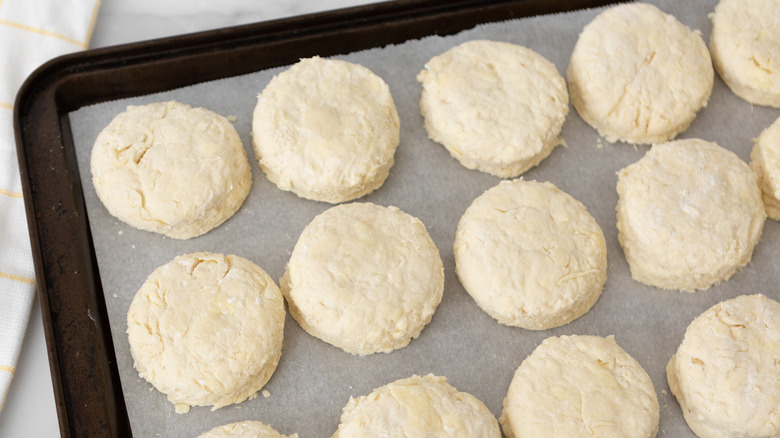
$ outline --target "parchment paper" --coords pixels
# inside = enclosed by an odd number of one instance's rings
[[[762,293],[779,300],[780,270],[774,267],[780,250],[780,226],[769,219],[750,263],[728,281],[695,294],[655,289],[633,281],[616,235],[616,171],[642,157],[650,147],[610,143],[600,138],[571,108],[561,134],[569,146],[556,148],[539,166],[525,173],[525,179],[550,181],[585,204],[605,232],[608,248],[608,278],[603,294],[591,311],[568,325],[542,332],[502,326],[478,308],[456,279],[452,247],[458,220],[474,198],[500,181],[496,177],[463,168],[440,145],[428,140],[418,108],[421,89],[415,78],[427,60],[462,42],[474,39],[490,39],[526,45],[551,60],[563,74],[581,28],[598,13],[599,9],[484,25],[450,37],[435,37],[336,57],[364,65],[386,80],[390,87],[401,119],[401,141],[389,177],[382,188],[359,200],[395,206],[422,219],[440,251],[445,265],[445,294],[431,322],[409,346],[389,354],[355,357],[307,334],[288,315],[282,359],[266,388],[272,394],[214,411],[207,407],[194,407],[189,414],[177,415],[165,396],[137,376],[126,339],[126,312],[134,295],[151,271],[180,254],[206,250],[246,256],[278,280],[303,227],[331,205],[302,199],[269,183],[255,162],[250,139],[251,117],[259,91],[284,67],[185,88],[82,108],[70,114],[91,228],[108,307],[124,395],[134,436],[195,436],[217,425],[249,419],[263,421],[285,434],[299,433],[301,438],[330,436],[336,430],[341,410],[351,396],[365,395],[378,386],[416,374],[432,373],[447,377],[452,385],[481,399],[497,417],[515,368],[546,337],[574,334],[615,335],[616,341],[644,367],[654,383],[662,410],[658,436],[693,437],[666,382],[665,364],[677,348],[690,321],[716,302],[743,294]],[[90,149],[99,131],[128,104],[140,104],[173,99],[238,118],[235,123],[252,163],[253,185],[247,200],[235,216],[208,234],[184,242],[131,228],[109,215],[96,196],[89,171]],[[777,109],[753,106],[735,96],[717,76],[709,104],[679,138],[697,137],[717,142],[748,161],[753,139],[780,115]],[[711,24],[707,16],[714,8],[716,0],[653,0],[659,7],[709,39]]]

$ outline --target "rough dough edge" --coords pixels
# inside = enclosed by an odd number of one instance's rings
[[[337,204],[358,199],[375,191],[383,185],[389,175],[390,168],[394,165],[394,157],[395,151],[400,143],[400,121],[392,94],[387,83],[378,75],[363,65],[338,59],[322,58],[315,56],[302,59],[274,77],[266,86],[266,88],[274,82],[278,76],[288,72],[292,68],[304,61],[331,62],[336,62],[364,72],[377,79],[383,84],[388,95],[392,109],[391,117],[395,120],[397,128],[394,133],[395,140],[388,160],[365,175],[366,179],[362,183],[347,187],[343,187],[341,191],[333,192],[326,189],[320,190],[308,190],[290,181],[289,187],[280,180],[275,169],[262,159],[261,147],[258,141],[258,135],[255,131],[255,120],[261,108],[260,102],[265,88],[258,94],[258,100],[253,112],[252,121],[251,139],[253,148],[258,164],[266,178],[281,190],[288,191],[302,198],[315,201]]]
[[[713,28],[710,35],[709,48],[715,69],[724,82],[734,94],[749,103],[768,107],[780,108],[780,93],[773,93],[757,87],[745,82],[732,73],[733,68],[729,68],[730,60],[728,56],[723,54],[721,45],[717,42],[724,37],[717,32],[716,23],[716,19],[720,5],[725,2],[719,1],[714,10],[710,15]]]
[[[636,359],[621,347],[614,339],[614,335],[604,337],[593,335],[565,335],[563,336],[551,336],[542,341],[523,361],[513,374],[509,388],[511,389],[514,382],[515,376],[524,363],[543,343],[549,339],[555,339],[577,337],[587,337],[598,338],[609,344],[612,344],[630,360],[634,364],[649,383],[650,394],[654,403],[654,428],[647,438],[656,437],[660,422],[660,408],[655,390],[654,383],[645,369]],[[507,406],[509,402],[509,389],[502,403],[502,412],[499,421],[506,438],[523,438],[515,435],[511,425],[511,421],[507,415]]]
[[[765,211],[751,250],[745,255],[745,259],[736,264],[731,265],[727,271],[725,266],[720,270],[726,270],[724,274],[716,275],[711,273],[699,274],[695,278],[679,279],[666,276],[645,268],[645,264],[637,262],[643,258],[633,255],[632,245],[628,242],[636,240],[633,236],[634,230],[626,228],[625,210],[622,204],[623,175],[630,171],[649,155],[656,146],[666,146],[672,144],[684,142],[702,142],[710,145],[714,145],[731,155],[735,159],[749,167],[744,161],[731,151],[722,147],[716,143],[696,138],[678,139],[656,144],[640,159],[627,165],[618,171],[618,202],[616,208],[618,240],[631,272],[632,279],[646,285],[667,290],[673,290],[691,293],[711,288],[729,279],[747,265],[751,260],[755,247],[760,240],[766,216]],[[751,173],[755,177],[754,173],[751,169]]]
[[[587,124],[596,129],[599,135],[612,144],[620,141],[630,144],[651,144],[669,141],[675,138],[681,133],[687,130],[695,119],[699,111],[707,106],[714,84],[714,72],[709,77],[710,87],[702,102],[687,119],[682,119],[678,125],[662,133],[641,135],[634,135],[624,132],[619,132],[591,115],[583,98],[579,85],[579,81],[575,80],[572,60],[579,42],[579,38],[572,52],[566,72],[566,79],[569,86],[569,93],[572,104],[579,115]],[[639,2],[635,3],[621,3],[604,10],[582,29],[580,37],[589,25],[605,12],[618,7],[632,5],[648,5],[659,11],[664,15],[672,17],[676,22],[697,35],[701,41],[704,51],[708,57],[708,64],[711,64],[711,56],[706,44],[701,38],[700,31],[691,29],[676,18],[653,5]]]
[[[280,433],[267,424],[254,420],[245,420],[217,426],[201,434],[196,438],[230,437],[235,436],[239,437],[244,435],[227,434],[229,433],[223,431],[227,428],[239,426],[247,426],[253,429],[262,434],[255,438],[264,438],[268,437],[275,438],[298,438],[298,434],[294,433],[293,435],[288,436]]]
[[[453,252],[455,259],[455,271],[460,283],[478,306],[482,310],[503,325],[531,330],[544,330],[562,326],[574,321],[587,313],[595,304],[601,296],[607,277],[607,250],[605,237],[599,224],[582,203],[571,195],[550,182],[542,181],[525,180],[521,177],[514,180],[505,180],[490,188],[474,199],[459,220],[453,245]],[[462,270],[462,263],[457,263],[462,256],[462,251],[458,250],[458,245],[461,234],[461,224],[473,205],[490,191],[509,184],[526,184],[528,183],[537,184],[547,187],[571,200],[583,210],[591,219],[600,233],[600,246],[603,252],[604,269],[601,273],[599,281],[600,286],[595,289],[579,295],[577,300],[573,301],[571,305],[560,309],[555,313],[531,316],[523,318],[510,318],[505,315],[497,313],[485,303],[481,296],[477,298],[464,281]]]
[[[212,406],[211,411],[233,404],[237,404],[257,397],[259,392],[272,377],[280,361],[284,342],[284,319],[286,319],[286,312],[284,308],[284,299],[278,286],[271,276],[262,268],[251,260],[237,255],[201,251],[179,255],[154,269],[145,280],[133,297],[126,318],[126,334],[130,348],[131,357],[133,361],[133,367],[141,378],[162,394],[166,395],[168,401],[174,405],[176,414],[184,414],[189,412],[192,406]],[[280,314],[281,322],[279,329],[278,348],[271,352],[270,360],[262,366],[261,373],[257,375],[262,382],[256,390],[243,398],[234,398],[229,401],[225,401],[231,397],[227,395],[222,396],[222,402],[193,402],[181,400],[173,393],[165,391],[158,386],[159,379],[149,380],[138,368],[138,361],[135,353],[136,347],[132,341],[130,316],[132,311],[136,306],[136,301],[152,279],[162,275],[162,271],[170,265],[179,262],[199,257],[208,258],[218,258],[231,259],[230,265],[236,262],[257,272],[267,283],[267,287],[275,290],[281,300]],[[203,262],[199,260],[195,266]]]
[[[551,154],[555,146],[566,145],[565,140],[560,135],[569,111],[569,94],[564,78],[558,71],[556,66],[544,56],[526,46],[512,43],[488,40],[471,40],[460,44],[436,55],[427,61],[423,70],[418,74],[417,79],[423,86],[423,91],[418,106],[424,121],[424,127],[429,138],[444,147],[460,164],[468,169],[476,170],[503,178],[513,178],[538,165]],[[517,46],[531,53],[539,59],[547,62],[558,75],[555,79],[559,79],[563,85],[562,93],[567,103],[564,108],[564,113],[559,121],[553,120],[550,126],[556,133],[544,142],[542,147],[533,155],[524,159],[507,162],[488,161],[475,159],[461,153],[440,135],[441,130],[434,127],[431,122],[431,118],[428,114],[432,109],[428,103],[425,82],[421,77],[422,72],[430,72],[427,65],[434,59],[445,55],[470,43],[489,43],[499,45]]]
[[[771,183],[767,177],[767,165],[764,159],[764,149],[769,147],[765,142],[770,133],[776,133],[775,141],[780,142],[780,118],[779,118],[764,130],[754,141],[753,147],[751,151],[749,164],[756,176],[757,182],[761,191],[762,198],[768,217],[774,220],[780,220],[780,200],[776,198]],[[780,174],[780,169],[773,169],[779,174]]]
[[[383,353],[387,354],[405,347],[413,340],[418,338],[424,329],[431,321],[442,299],[444,291],[444,269],[441,255],[426,226],[420,219],[394,206],[385,206],[368,202],[352,202],[331,207],[322,212],[309,222],[299,237],[299,241],[308,227],[319,217],[325,215],[331,215],[331,211],[348,208],[357,205],[367,205],[371,208],[378,207],[393,214],[399,213],[405,218],[417,223],[421,228],[428,243],[433,250],[441,275],[442,281],[436,285],[434,293],[438,298],[433,306],[432,313],[421,321],[419,329],[407,337],[394,339],[395,341],[382,346],[364,343],[360,345],[351,345],[338,338],[331,335],[308,323],[306,318],[292,298],[291,293],[292,288],[290,275],[290,263],[298,245],[297,241],[285,268],[284,274],[279,280],[280,289],[288,308],[290,314],[300,327],[309,334],[333,346],[353,355],[366,356],[378,353]]]
[[[467,392],[460,391],[449,383],[445,377],[435,375],[431,373],[423,376],[415,374],[406,378],[402,378],[373,389],[370,393],[356,398],[351,397],[343,408],[337,428],[331,438],[351,438],[349,437],[341,437],[339,433],[344,416],[350,411],[356,407],[359,401],[363,400],[367,400],[372,397],[376,398],[379,392],[393,386],[393,385],[410,382],[416,382],[416,386],[422,386],[422,384],[432,380],[437,383],[443,383],[444,386],[449,388],[456,398],[466,399],[472,401],[476,408],[480,410],[492,419],[492,424],[497,434],[496,438],[500,438],[500,426],[494,415],[490,412],[485,404],[475,396]],[[492,438],[490,437],[478,437],[481,438]]]
[[[667,363],[665,368],[667,380],[671,391],[680,406],[684,419],[691,430],[700,437],[705,438],[729,438],[738,432],[740,437],[752,438],[754,435],[748,434],[743,435],[740,431],[725,430],[720,428],[715,425],[709,423],[707,418],[703,417],[700,412],[694,410],[688,405],[686,396],[683,392],[680,384],[678,356],[679,350],[683,345],[688,333],[688,327],[686,330],[685,335],[672,356]],[[729,302],[733,303],[738,300],[743,299],[752,299],[754,298],[777,304],[777,302],[766,296],[761,294],[756,294],[752,295],[742,295],[721,301],[713,305],[698,315],[689,323],[689,327],[711,312]],[[758,434],[754,436],[758,438]]]
[[[118,114],[102,129],[97,138],[90,154],[90,167],[91,179],[97,195],[102,204],[112,216],[136,229],[161,234],[168,237],[180,240],[185,240],[203,235],[217,228],[233,216],[240,209],[250,192],[253,180],[247,154],[240,136],[231,122],[225,117],[205,107],[195,107],[173,100],[139,105],[129,105],[125,110]],[[231,184],[232,190],[226,193],[222,203],[210,208],[198,217],[175,225],[155,226],[153,221],[138,220],[134,218],[129,218],[124,214],[118,212],[113,201],[107,201],[106,195],[96,182],[96,176],[93,163],[95,147],[102,137],[109,134],[106,130],[114,124],[116,120],[135,109],[159,105],[174,105],[185,109],[191,112],[203,112],[212,117],[227,131],[232,131],[231,134],[240,146],[240,152],[246,165],[244,173],[236,178],[237,184]],[[217,218],[211,226],[203,229],[202,222],[208,222],[209,218]],[[218,210],[226,206],[230,207],[217,214]],[[233,205],[233,201],[238,201]]]

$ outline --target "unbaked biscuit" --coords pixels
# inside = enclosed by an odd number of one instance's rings
[[[714,73],[709,52],[698,31],[693,31],[654,6],[642,3],[631,3],[611,7],[600,14],[583,29],[572,53],[567,73],[572,102],[581,117],[611,143],[620,140],[632,143],[654,143],[671,139],[688,127],[699,110],[707,104],[714,83]]]
[[[620,437],[625,438],[651,438],[656,436],[659,422],[659,406],[653,384],[641,365],[616,344],[613,337],[581,336],[565,336],[547,338],[521,364],[515,372],[503,404],[503,412],[499,420],[507,438],[545,437],[554,438]]]
[[[463,166],[503,177],[514,177],[536,165],[549,154],[555,146],[562,143],[559,135],[568,111],[568,95],[565,82],[553,64],[538,53],[522,46],[503,42],[478,40],[464,43],[431,59],[417,77],[423,88],[420,104],[421,112],[425,119],[425,127],[431,139],[442,144]]]
[[[298,434],[294,434],[290,436],[282,435],[269,426],[257,421],[243,421],[220,426],[198,436],[197,438],[297,438]]]
[[[643,158],[619,171],[617,189],[619,197],[617,205],[617,219],[618,237],[635,280],[653,286],[690,292],[707,288],[729,278],[750,261],[753,250],[761,235],[766,216],[756,178],[749,166],[733,153],[713,143],[698,139],[686,139],[654,145]]]
[[[721,0],[711,16],[713,26],[710,41],[710,47],[715,67],[724,81],[736,95],[751,103],[776,107],[780,107],[780,24],[780,0]]]
[[[283,190],[288,190],[304,198],[332,203],[338,203],[358,198],[375,190],[383,184],[394,161],[393,155],[400,140],[400,123],[389,88],[382,79],[363,66],[339,60],[329,60],[316,57],[302,60],[273,78],[258,97],[253,119],[252,134],[256,158],[267,178]]]
[[[135,295],[127,314],[127,333],[134,364],[139,374],[175,404],[177,413],[187,413],[192,405],[203,406],[214,405],[212,410],[255,397],[274,372],[281,355],[285,314],[283,298],[277,286],[267,273],[249,260],[232,255],[194,253],[179,256],[154,271]]]
[[[90,165],[94,187],[101,201],[112,215],[134,227],[179,239],[186,239],[203,234],[218,226],[236,212],[248,194],[252,182],[250,168],[246,153],[237,132],[227,119],[211,111],[172,101],[136,106],[128,106],[126,111],[116,116],[99,134],[92,149]]]
[[[302,232],[295,246],[280,285],[294,319],[309,333],[350,353],[364,355],[380,352],[388,352],[405,346],[418,335],[431,318],[442,297],[444,281],[443,266],[438,251],[423,224],[416,218],[393,207],[384,207],[368,203],[351,203],[330,208],[313,219]]]
[[[587,312],[599,298],[606,280],[606,242],[600,227],[582,204],[550,183],[517,179],[513,181],[503,181],[477,198],[465,212],[458,225],[454,246],[456,272],[464,287],[482,309],[503,324],[539,330],[563,325]]]
[[[775,220],[780,220],[780,117],[772,125],[763,131],[755,141],[751,154],[750,166],[756,174],[757,181],[762,193],[762,197],[768,216]]]
[[[780,303],[761,295],[746,295],[718,303],[696,318],[687,328],[683,341],[667,365],[667,376],[670,388],[679,402],[688,425],[701,438],[741,437],[745,438],[780,437]]]
[[[470,394],[458,391],[447,382],[445,378],[429,374],[423,377],[417,376],[399,380],[376,389],[369,395],[351,399],[343,409],[338,429],[331,438],[373,438],[377,437],[394,438],[421,437],[432,438],[501,438],[499,426],[495,418],[483,403]]]

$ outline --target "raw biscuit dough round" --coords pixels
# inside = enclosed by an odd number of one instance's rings
[[[197,438],[298,438],[297,433],[290,436],[282,435],[269,426],[257,421],[243,421],[220,426],[198,436]]]
[[[380,352],[389,352],[405,346],[418,335],[430,320],[442,297],[444,282],[443,265],[438,252],[424,225],[416,218],[394,207],[384,207],[369,203],[349,203],[330,208],[313,219],[303,231],[293,251],[280,285],[294,319],[309,333],[350,353],[364,355]]]
[[[516,180],[503,181],[476,199],[466,211],[459,222],[454,245],[456,272],[464,287],[482,309],[503,324],[538,330],[546,329],[566,324],[588,311],[599,298],[606,280],[606,243],[601,228],[581,203],[549,182]]]
[[[660,409],[652,381],[639,363],[617,345],[612,336],[604,337],[576,335],[546,338],[518,367],[510,384],[499,421],[507,438],[545,437],[554,438],[618,437],[629,438],[651,438],[656,436],[659,422]]]
[[[501,438],[498,422],[482,402],[469,393],[460,392],[449,384],[445,378],[429,374],[423,377],[414,376],[396,381],[376,389],[369,395],[350,399],[343,409],[338,428],[332,438],[372,438],[376,437],[397,438],[415,437],[438,438]]]
[[[258,102],[254,112],[252,134],[256,158],[267,178],[283,190],[291,191],[304,198],[332,203],[338,203],[358,198],[375,190],[383,184],[394,161],[394,152],[400,141],[400,123],[389,88],[381,78],[363,66],[339,60],[330,60],[314,57],[302,60],[273,78],[258,97]]]
[[[189,412],[190,406],[213,406],[212,410],[255,397],[274,372],[281,355],[285,314],[283,297],[271,277],[251,261],[237,256],[201,252],[179,256],[154,271],[135,295],[127,314],[127,333],[134,364],[139,374],[175,404],[177,413]]]
[[[687,328],[683,341],[667,365],[667,376],[670,388],[679,402],[688,425],[701,438],[741,437],[745,438],[780,437],[780,303],[761,295],[745,295],[716,304],[698,317]]]
[[[763,131],[755,141],[751,154],[750,166],[756,174],[757,181],[762,193],[762,197],[768,216],[775,220],[780,220],[780,117],[772,125]]]
[[[724,81],[736,95],[751,103],[776,107],[780,107],[780,24],[780,0],[721,0],[711,16],[713,25],[710,41],[710,47],[715,67]]]
[[[186,239],[203,234],[218,226],[236,212],[248,194],[252,181],[251,172],[245,149],[234,127],[226,118],[204,108],[193,108],[188,105],[172,101],[136,106],[128,106],[126,111],[116,116],[99,134],[92,149],[90,163],[93,183],[98,196],[112,215],[136,228],[159,233],[178,239]]]
[[[709,52],[698,31],[693,31],[669,15],[652,5],[641,3],[630,3],[611,7],[600,14],[583,29],[572,53],[567,73],[572,102],[581,117],[611,143],[620,140],[631,143],[650,143],[667,141],[686,129],[694,119],[697,112],[707,104],[714,82],[714,73]]]
[[[552,63],[537,53],[523,46],[502,42],[478,40],[464,43],[431,59],[417,77],[423,88],[420,104],[420,110],[425,119],[425,127],[431,139],[444,145],[453,157],[466,167],[502,177],[514,177],[536,165],[549,154],[555,146],[562,143],[559,135],[568,111],[568,94],[565,81]]]
[[[643,158],[619,171],[617,189],[619,197],[617,205],[617,219],[618,237],[635,280],[655,287],[692,292],[709,287],[729,278],[751,260],[753,250],[761,235],[766,215],[755,175],[748,165],[733,153],[713,143],[698,139],[685,139],[654,145]]]

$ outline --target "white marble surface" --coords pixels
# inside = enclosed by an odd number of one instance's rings
[[[91,43],[92,48],[107,46],[266,20],[365,4],[375,2],[371,0],[222,0],[218,2],[209,0],[102,0]],[[0,437],[59,437],[59,430],[44,337],[39,300],[36,299],[15,375],[3,410],[0,414]]]
[[[371,3],[380,0],[175,0],[103,0],[92,40],[91,47],[100,47],[167,36],[261,21]]]

